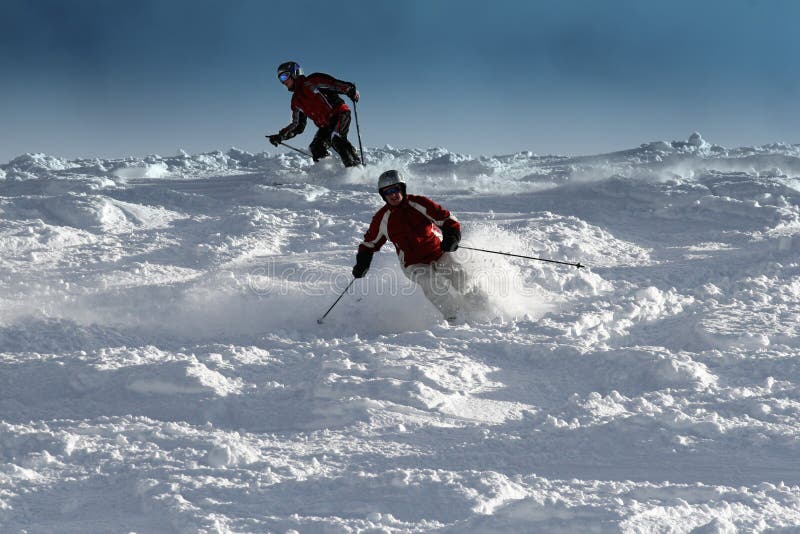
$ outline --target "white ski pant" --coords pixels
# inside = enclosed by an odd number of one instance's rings
[[[463,294],[466,288],[466,273],[462,264],[453,258],[452,254],[446,252],[437,260],[429,264],[415,264],[404,268],[405,275],[422,289],[427,298],[443,315],[447,319],[454,319],[462,308]]]

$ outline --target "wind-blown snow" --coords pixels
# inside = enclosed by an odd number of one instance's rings
[[[442,149],[372,149],[368,168],[343,170],[335,160],[314,165],[300,154],[250,154],[239,150],[167,157],[71,160],[29,153],[0,166],[0,529],[4,532],[585,532],[800,532],[800,144],[723,149],[694,134],[685,142],[655,142],[612,154],[575,157],[521,153],[488,157],[461,156]],[[403,276],[390,245],[376,257],[369,275],[355,284],[320,326],[316,321],[350,282],[355,249],[380,200],[374,190],[378,174],[393,167],[405,170],[411,192],[428,195],[453,211],[464,224],[463,245],[585,264],[583,269],[464,250],[456,253],[491,297],[490,307],[461,326],[449,326]]]

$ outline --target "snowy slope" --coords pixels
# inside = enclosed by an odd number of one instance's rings
[[[658,142],[607,155],[572,157],[519,154],[475,158],[442,150],[370,149],[368,168],[344,170],[334,161],[313,165],[301,155],[250,154],[240,151],[168,157],[68,160],[38,154],[26,154],[0,166],[0,531],[7,532],[583,532],[712,532],[800,530],[800,144],[729,149],[711,145],[695,134],[686,142]],[[356,246],[380,201],[373,188],[379,173],[393,167],[407,171],[410,192],[428,195],[456,213],[465,227],[463,245],[583,263],[587,270],[462,250],[457,253],[492,296],[492,310],[462,326],[448,326],[403,277],[390,245],[377,255],[372,269],[319,325],[315,322],[348,284]]]

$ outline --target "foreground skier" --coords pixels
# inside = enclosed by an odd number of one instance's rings
[[[340,156],[345,167],[353,167],[361,163],[353,145],[347,139],[351,118],[350,109],[339,95],[343,93],[356,103],[359,99],[359,94],[354,84],[336,79],[325,73],[314,73],[304,77],[298,63],[289,61],[280,65],[277,70],[278,78],[293,95],[291,100],[292,122],[277,133],[268,136],[270,143],[277,147],[282,142],[303,133],[309,116],[319,129],[309,147],[312,156],[315,162],[329,155],[328,147],[332,146]]]
[[[379,176],[378,191],[386,203],[374,216],[359,248],[352,273],[355,278],[362,278],[369,269],[373,255],[388,240],[394,244],[406,276],[420,286],[428,299],[443,315],[448,322],[459,322],[463,319],[462,315],[467,276],[463,266],[449,254],[457,249],[461,237],[460,224],[450,212],[424,196],[407,195],[405,183],[401,174],[395,170],[389,170]],[[441,239],[434,227],[441,230]]]

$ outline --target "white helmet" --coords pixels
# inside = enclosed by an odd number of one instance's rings
[[[400,185],[403,196],[406,196],[406,185],[402,174],[396,170],[388,170],[381,174],[378,181],[378,191],[381,196],[384,197],[382,190],[393,185]]]

